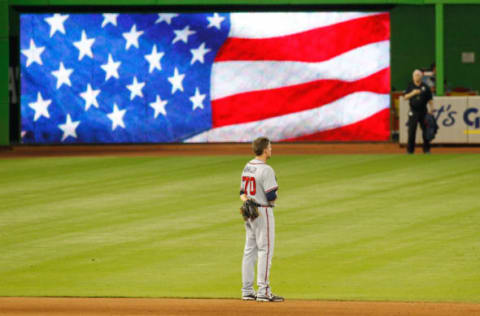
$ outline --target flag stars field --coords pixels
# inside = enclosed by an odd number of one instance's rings
[[[32,63],[36,63],[40,65],[44,64],[42,62],[41,55],[44,51],[46,47],[37,47],[33,39],[30,39],[30,45],[28,49],[24,49],[20,52],[27,57],[26,66],[27,67],[29,67]]]
[[[112,122],[112,131],[113,131],[119,126],[123,128],[125,128],[125,125],[123,119],[127,109],[119,110],[117,104],[115,103],[113,107],[113,112],[109,113],[107,116]]]
[[[76,129],[80,123],[80,121],[72,121],[70,114],[67,114],[66,122],[57,126],[63,131],[63,135],[61,140],[62,142],[68,138],[69,137],[77,138]]]
[[[111,54],[108,55],[108,60],[107,64],[101,65],[101,67],[106,73],[105,81],[109,80],[109,78],[113,77],[117,79],[119,79],[118,68],[120,67],[121,63],[120,61],[116,62],[113,59]]]
[[[206,97],[206,94],[200,94],[200,92],[198,86],[195,90],[195,94],[191,97],[189,98],[193,105],[192,109],[194,110],[197,108],[204,109],[203,102]]]
[[[73,43],[75,47],[79,50],[79,55],[78,60],[81,61],[85,55],[93,59],[92,46],[94,44],[95,40],[94,38],[87,38],[87,36],[85,30],[82,31],[82,32],[80,41],[75,42]]]
[[[54,14],[52,17],[46,18],[45,17],[45,22],[47,22],[50,26],[50,32],[49,36],[52,37],[57,31],[63,34],[65,34],[64,22],[69,18],[69,15]]]
[[[143,97],[142,89],[144,88],[145,84],[145,82],[138,82],[136,77],[134,77],[133,80],[132,84],[128,85],[127,84],[127,89],[131,92],[130,95],[130,100],[133,100],[136,96]]]
[[[103,19],[101,27],[103,28],[109,24],[112,24],[113,26],[117,26],[117,19],[119,15],[118,13],[107,13],[103,14]]]
[[[149,65],[149,73],[151,73],[156,69],[160,71],[162,70],[161,61],[162,57],[164,56],[164,52],[157,52],[157,47],[155,44],[152,49],[152,50],[151,54],[145,55],[145,59],[148,61]]]
[[[230,24],[225,22],[229,19],[229,14],[200,13],[107,13],[48,14],[40,13],[20,13],[21,83],[22,87],[21,106],[23,117],[20,129],[25,132],[22,143],[46,142],[51,143],[97,143],[102,140],[113,143],[132,142],[180,142],[195,134],[212,128],[212,119],[191,119],[202,110],[211,109],[211,76],[214,58],[228,35]],[[42,25],[44,32],[39,32],[35,25]],[[60,126],[68,131],[60,134]],[[81,131],[73,125],[78,122]]]
[[[96,90],[93,90],[90,83],[88,84],[87,85],[87,90],[81,93],[80,92],[80,97],[84,99],[85,101],[85,111],[88,111],[89,109],[92,105],[96,108],[100,107],[97,100],[97,96],[100,94],[101,90],[100,89]]]
[[[211,51],[211,49],[205,47],[205,42],[204,42],[196,49],[191,49],[192,57],[191,64],[193,64],[197,61],[201,62],[199,63],[204,63],[204,55]]]
[[[182,82],[185,77],[185,74],[180,74],[177,68],[175,67],[173,76],[168,78],[168,81],[172,84],[172,88],[171,93],[173,94],[178,90],[182,91],[183,92],[184,90]]]
[[[209,23],[207,27],[208,28],[214,27],[218,29],[219,31],[221,28],[221,23],[226,19],[217,13],[214,13],[214,15],[210,17],[207,17],[207,19]]]
[[[156,101],[151,103],[150,104],[150,108],[151,106],[154,110],[154,116],[155,120],[157,118],[159,114],[161,114],[166,117],[167,113],[165,108],[168,102],[164,100],[163,101],[159,95],[156,96]]]
[[[34,102],[29,103],[29,107],[35,111],[34,117],[34,121],[36,121],[41,117],[50,118],[49,111],[48,113],[48,108],[50,105],[52,101],[47,99],[48,100],[44,100],[40,92],[38,92],[37,95],[37,100]]]
[[[138,44],[139,37],[145,32],[143,31],[137,31],[136,26],[136,24],[134,24],[131,29],[130,32],[127,32],[122,34],[123,36],[126,40],[126,44],[125,49],[128,50],[132,46],[139,48],[139,42]]]
[[[160,24],[158,23],[164,22],[167,24],[171,24],[173,18],[180,16],[178,15],[180,14],[164,13],[159,13],[158,16],[157,21],[156,19],[155,24]]]
[[[190,30],[190,26],[188,24],[184,29],[178,30],[174,30],[175,35],[176,35],[172,42],[172,44],[177,43],[175,42],[181,41],[185,43],[188,43],[188,37],[196,33],[196,31]]]
[[[53,71],[50,73],[57,78],[57,82],[56,87],[58,89],[64,84],[71,87],[70,75],[73,73],[73,69],[66,69],[63,64],[63,62],[60,62],[59,70]]]

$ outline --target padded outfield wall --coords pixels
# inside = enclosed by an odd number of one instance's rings
[[[410,76],[410,70],[417,67],[427,67],[434,59],[434,9],[432,5],[417,5],[425,3],[421,1],[388,1],[391,20],[391,85],[394,90],[399,90],[403,89]],[[453,60],[446,65],[447,79],[447,84],[469,86],[475,89],[480,86],[473,75],[476,71],[468,71],[476,68],[477,64],[469,65],[464,65],[459,62],[459,52],[466,50],[477,50],[468,39],[475,35],[476,31],[474,17],[478,6],[464,6],[447,6],[445,17],[447,34],[464,35],[453,41],[453,35],[446,40],[446,46],[445,55],[447,60]],[[18,36],[18,30],[15,26],[15,11],[12,6],[45,5],[59,5],[63,6],[85,4],[85,1],[34,1],[3,1],[2,5],[6,8],[10,5],[11,29],[3,28],[2,39],[3,57],[8,49],[8,33],[13,37]],[[322,10],[334,8],[345,10],[350,10],[351,6],[338,6],[338,4],[355,4],[354,9],[362,8],[368,10],[385,9],[385,1],[318,1],[309,3],[308,10]],[[0,143],[5,144],[18,142],[20,132],[17,124],[12,129],[7,118],[9,116],[7,98],[3,97],[0,102],[0,117],[2,121],[0,125]],[[178,2],[152,1],[137,1],[133,4],[150,6],[159,5],[177,5],[173,8],[178,9]],[[12,88],[10,92],[11,110],[15,111],[18,107],[19,98],[18,89]],[[220,1],[209,1],[208,5],[220,7],[225,4]],[[10,74],[19,79],[19,69],[11,68]],[[298,2],[298,6],[288,7],[282,7],[282,10],[293,8],[297,11],[304,2]],[[467,13],[465,18],[459,26],[458,17],[463,12]],[[194,1],[180,3],[188,5],[197,5],[193,8],[198,9],[198,3]],[[420,31],[416,24],[411,24],[411,20],[422,21]],[[358,4],[373,4],[377,5],[359,8]],[[112,5],[112,0],[104,3],[94,2],[100,5]],[[469,25],[461,32],[457,32],[463,25]],[[133,3],[121,2],[120,4],[128,6]],[[336,6],[317,6],[325,3]],[[264,4],[272,4],[273,2],[265,1]],[[416,47],[415,52],[409,47]],[[248,4],[248,2],[243,2],[238,4]],[[266,6],[270,11],[272,6]],[[258,6],[252,8],[258,11]],[[4,63],[6,58],[1,58]]]

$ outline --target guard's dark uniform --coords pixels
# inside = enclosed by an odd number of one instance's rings
[[[416,133],[417,126],[419,122],[422,130],[423,140],[423,151],[426,153],[430,152],[430,144],[427,138],[425,120],[425,116],[427,113],[427,104],[432,98],[432,94],[430,89],[425,83],[421,82],[419,86],[416,85],[411,81],[404,93],[405,95],[416,89],[420,89],[421,93],[412,97],[409,99],[410,107],[409,117],[408,124],[408,139],[407,152],[412,153],[414,152]]]

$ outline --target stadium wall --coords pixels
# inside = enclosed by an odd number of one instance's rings
[[[411,78],[412,71],[416,68],[424,68],[430,66],[435,59],[435,24],[434,7],[430,5],[426,6],[397,6],[391,10],[391,83],[393,91],[406,89],[407,84]]]
[[[9,145],[9,137],[10,139],[9,130],[9,91],[8,86],[9,46],[9,24],[8,20],[9,14],[9,8],[7,0],[0,0],[0,72],[0,142],[0,146]]]
[[[394,7],[391,11],[391,78],[392,90],[404,90],[411,77],[413,68],[427,68],[435,59],[435,20],[434,5],[419,6],[402,5]],[[480,5],[446,5],[444,20],[444,46],[446,90],[462,87],[480,91],[480,77],[476,74],[480,73],[480,64],[478,60],[480,52],[480,42],[476,39],[480,38]],[[462,52],[474,52],[476,59],[475,63],[462,63],[461,58]]]
[[[464,87],[480,91],[480,59],[480,41],[478,40],[480,37],[480,5],[462,5],[460,6],[450,5],[445,6],[445,41],[445,74],[448,88]],[[461,63],[461,56],[462,52],[475,52],[475,63]]]
[[[10,128],[10,112],[15,115],[15,107],[19,106],[19,99],[10,88],[13,84],[9,78],[9,36],[14,36],[17,31],[16,22],[13,15],[15,11],[10,7],[17,6],[35,6],[50,5],[57,6],[80,5],[145,5],[149,6],[160,5],[215,5],[250,4],[254,5],[263,4],[358,4],[376,4],[380,5],[391,4],[397,4],[391,11],[391,78],[392,90],[403,90],[410,79],[412,69],[428,67],[435,59],[435,17],[433,1],[413,0],[394,1],[378,0],[316,0],[277,1],[271,0],[254,1],[250,0],[239,1],[209,0],[205,1],[193,0],[176,1],[172,0],[105,0],[92,1],[88,0],[0,0],[0,74],[0,86],[4,87],[0,91],[0,146],[15,143],[18,138]],[[479,37],[480,29],[478,19],[480,15],[480,6],[473,4],[446,5],[445,12],[445,73],[448,88],[461,86],[480,91],[480,78],[476,75],[480,70],[480,66],[478,62],[471,64],[462,64],[461,59],[461,52],[480,52],[480,42],[473,40]],[[17,102],[10,107],[9,97]],[[480,3],[479,1],[472,0],[463,3]],[[11,78],[15,73],[15,69],[10,69]]]

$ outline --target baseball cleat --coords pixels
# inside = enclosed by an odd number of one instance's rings
[[[255,294],[248,294],[250,295],[246,295],[242,296],[242,300],[247,301],[255,301],[257,298]]]
[[[284,300],[284,298],[280,296],[277,296],[273,294],[269,295],[271,296],[257,296],[256,300],[260,302],[283,302]]]

